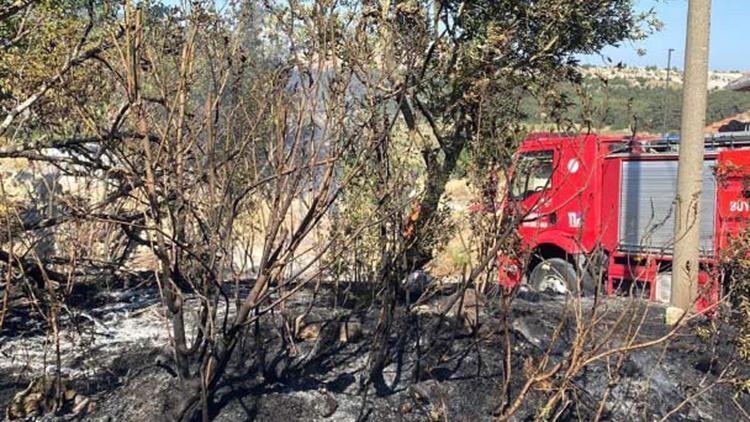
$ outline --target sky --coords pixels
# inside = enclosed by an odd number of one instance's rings
[[[667,64],[668,49],[673,47],[672,66],[683,69],[687,20],[688,0],[635,0],[638,11],[646,11],[652,8],[665,26],[662,30],[637,43],[628,42],[618,47],[609,47],[602,51],[603,56],[611,58],[614,63],[622,62],[630,67],[656,66],[665,68]],[[750,0],[712,0],[711,28],[709,50],[709,65],[712,70],[728,70],[750,71]],[[600,55],[580,57],[583,63],[595,65],[607,65],[606,60]],[[640,47],[646,50],[645,56],[639,56],[637,51]]]

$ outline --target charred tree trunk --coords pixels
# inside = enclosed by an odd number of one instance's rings
[[[434,242],[430,241],[431,233],[430,229],[437,217],[440,200],[444,193],[446,185],[456,167],[459,157],[466,146],[471,132],[468,124],[459,123],[449,138],[442,137],[428,111],[416,100],[421,110],[433,127],[433,132],[439,144],[439,149],[426,148],[421,152],[426,168],[426,179],[425,190],[418,205],[419,214],[414,226],[417,240],[410,243],[405,253],[408,268],[412,271],[423,268],[433,257]],[[401,104],[400,110],[410,131],[416,131],[416,120],[412,109],[408,101],[404,99]],[[469,114],[463,109],[458,113],[465,117],[455,119],[459,122],[463,122]],[[438,158],[442,151],[442,161]]]

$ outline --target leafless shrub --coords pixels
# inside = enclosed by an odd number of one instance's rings
[[[272,313],[283,316],[277,327],[284,353],[295,348],[296,324],[306,316],[291,314],[285,304],[301,289],[324,282],[358,281],[366,284],[379,314],[367,365],[360,380],[363,392],[384,386],[383,369],[393,358],[395,324],[428,298],[411,297],[401,306],[402,281],[425,267],[454,231],[449,209],[442,204],[446,184],[464,155],[468,175],[488,213],[475,214],[476,259],[466,266],[455,295],[437,316],[442,321],[450,313],[463,315],[478,355],[488,332],[480,330],[479,309],[486,293],[499,302],[505,354],[500,419],[512,418],[534,388],[550,390],[537,416],[553,419],[568,407],[575,393],[575,379],[587,366],[604,361],[619,369],[629,352],[668,343],[685,324],[655,339],[642,340],[639,332],[650,309],[632,301],[615,313],[596,298],[592,306],[572,300],[549,348],[565,343],[568,353],[553,362],[549,352],[516,368],[511,337],[514,290],[493,288],[498,254],[510,255],[519,249],[514,230],[522,215],[502,215],[502,178],[507,180],[512,154],[527,129],[520,125],[520,99],[529,92],[547,104],[553,121],[563,130],[574,126],[559,116],[567,101],[555,88],[560,81],[576,81],[574,54],[590,52],[629,37],[637,22],[628,1],[608,2],[513,2],[291,2],[195,3],[180,9],[112,4],[83,4],[65,52],[55,51],[56,70],[3,100],[0,159],[27,160],[55,173],[29,199],[2,192],[0,256],[4,284],[0,328],[5,320],[12,285],[25,289],[33,307],[49,322],[54,347],[67,298],[77,283],[122,283],[124,279],[157,283],[170,324],[171,365],[178,377],[183,399],[174,404],[174,419],[208,418],[212,395],[241,349],[264,366],[265,344],[254,328]],[[17,9],[0,9],[0,18],[14,17],[14,44],[28,36],[24,19],[45,15],[33,2],[21,2]],[[417,346],[423,356],[447,355],[434,340]],[[609,392],[603,393],[596,417],[603,415]],[[511,384],[521,374],[525,381],[517,391]],[[561,336],[571,326],[572,337]]]

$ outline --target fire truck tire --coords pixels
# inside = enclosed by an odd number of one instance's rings
[[[578,281],[579,277],[573,264],[561,258],[552,258],[543,260],[536,265],[529,276],[529,282],[532,288],[538,291],[549,291],[559,294],[571,294],[575,296],[579,296],[579,290]],[[585,271],[580,276],[581,280],[582,296],[594,294],[595,286],[592,277]]]

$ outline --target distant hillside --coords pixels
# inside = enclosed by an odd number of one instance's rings
[[[588,101],[583,101],[571,86],[561,87],[570,104],[564,116],[574,122],[581,124],[589,120],[596,131],[629,132],[634,125],[637,132],[658,133],[679,131],[681,114],[682,74],[676,71],[670,72],[670,89],[665,89],[666,71],[650,68],[638,68],[624,69],[585,67],[580,69],[583,76],[584,94]],[[722,88],[742,75],[738,72],[712,72],[709,79],[711,88],[707,113],[707,124],[750,110],[750,93],[733,92]],[[522,109],[526,115],[527,124],[537,126],[550,123],[534,98],[525,98]],[[589,111],[583,113],[581,104],[590,104]]]
[[[666,86],[667,70],[663,68],[652,67],[638,68],[630,68],[581,66],[580,71],[585,77],[596,78],[604,78],[609,80],[616,79],[623,80],[634,87],[649,88]],[[738,71],[711,71],[709,74],[709,90],[715,90],[722,89],[729,83],[741,77],[743,73]],[[681,87],[683,80],[683,72],[674,68],[669,72],[670,86],[675,87]]]

